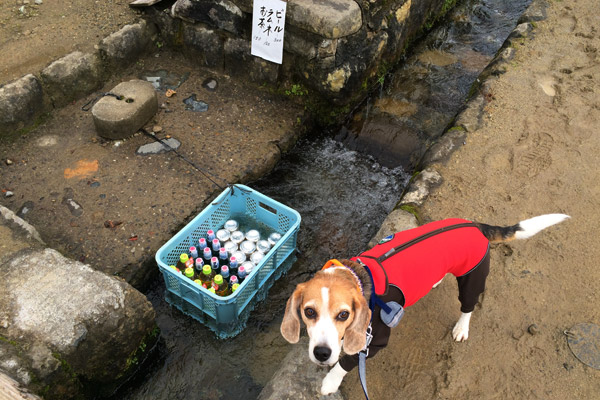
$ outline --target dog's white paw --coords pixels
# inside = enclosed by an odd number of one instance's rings
[[[341,367],[339,363],[336,364],[328,373],[322,381],[321,392],[322,395],[328,395],[337,392],[342,381],[347,372]]]
[[[469,331],[469,325],[470,321],[471,313],[463,313],[459,319],[453,329],[452,332],[453,339],[458,342],[464,341],[468,339]]]

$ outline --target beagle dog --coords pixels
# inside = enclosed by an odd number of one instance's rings
[[[467,341],[471,314],[485,288],[485,281],[489,272],[489,243],[528,238],[548,227],[561,222],[570,217],[563,214],[545,214],[505,227],[493,226],[461,219],[450,219],[434,222],[386,237],[379,244],[351,259],[331,260],[308,281],[298,285],[288,300],[281,326],[281,334],[290,344],[299,342],[301,320],[305,323],[309,339],[309,359],[320,366],[334,366],[322,381],[321,394],[336,393],[345,375],[358,364],[358,352],[366,350],[369,359],[387,345],[391,330],[398,322],[404,311],[440,283],[448,272],[457,277],[461,315],[452,331],[454,341]]]

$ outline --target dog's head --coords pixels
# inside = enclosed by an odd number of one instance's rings
[[[331,366],[337,362],[343,345],[344,352],[348,354],[354,354],[363,349],[366,343],[366,331],[371,317],[371,313],[356,277],[347,267],[334,267],[320,271],[309,281],[299,284],[288,301],[281,327],[281,332],[284,338],[291,343],[297,343],[300,335],[300,319],[304,320],[310,340],[309,345],[309,358],[317,364]]]

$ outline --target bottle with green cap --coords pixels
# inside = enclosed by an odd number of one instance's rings
[[[195,272],[193,267],[189,266],[184,271],[184,276],[192,280],[195,280]]]
[[[181,273],[181,269],[180,271],[175,265],[171,265],[170,268],[176,271],[177,273]]]
[[[238,289],[240,285],[238,283],[234,283],[236,284],[233,284],[231,290],[232,288],[232,293],[235,293]]]
[[[213,281],[216,292],[216,294],[220,296],[227,296],[232,293],[231,292],[228,283],[223,277],[222,275],[218,274],[213,278]]]
[[[187,268],[186,263],[188,262],[189,258],[188,254],[186,253],[182,253],[180,256],[179,260],[176,265],[176,268],[180,270],[180,271],[184,271]]]
[[[205,264],[202,269],[202,273],[200,275],[198,279],[202,282],[202,286],[203,286],[207,289],[211,288],[213,279],[215,274],[214,273],[210,265],[206,264]]]

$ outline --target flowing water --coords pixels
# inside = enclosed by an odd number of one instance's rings
[[[255,308],[244,331],[234,338],[221,341],[207,328],[164,302],[164,283],[161,278],[147,295],[155,308],[162,337],[153,360],[131,384],[114,397],[121,399],[254,399],[275,372],[290,348],[278,331],[287,299],[297,284],[306,280],[330,258],[353,256],[363,250],[387,214],[393,209],[409,177],[400,166],[409,168],[427,140],[440,135],[464,103],[470,87],[512,30],[529,0],[468,0],[454,9],[444,25],[436,29],[418,45],[402,67],[395,71],[379,97],[371,100],[354,116],[352,123],[342,129],[337,138],[315,137],[302,140],[278,165],[270,175],[248,186],[297,210],[303,216],[298,238],[298,259],[288,274],[274,284],[267,299]],[[350,149],[359,149],[377,155],[377,159]]]

